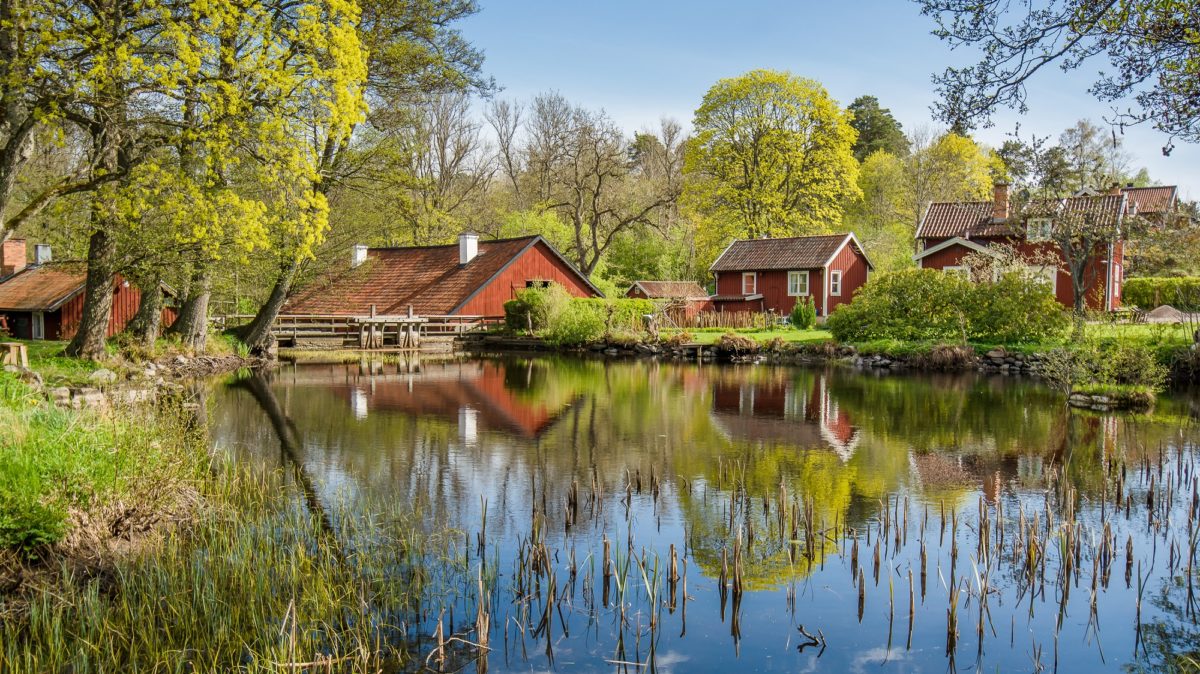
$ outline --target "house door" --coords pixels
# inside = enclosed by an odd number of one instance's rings
[[[45,339],[44,314],[43,312],[33,312],[32,315],[31,338],[37,340]]]

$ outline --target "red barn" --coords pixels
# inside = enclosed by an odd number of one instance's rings
[[[933,203],[927,208],[917,231],[918,251],[914,258],[920,267],[965,273],[964,260],[971,253],[996,254],[991,248],[999,244],[1006,245],[1031,258],[1048,256],[1064,262],[1058,269],[1030,268],[1030,272],[1045,277],[1058,301],[1069,308],[1074,305],[1074,287],[1059,247],[1050,238],[1055,216],[1062,213],[1084,214],[1114,228],[1114,241],[1093,251],[1085,270],[1086,306],[1091,309],[1114,310],[1120,307],[1124,273],[1123,218],[1134,214],[1153,219],[1162,219],[1175,207],[1176,187],[1113,188],[1106,193],[1082,192],[1070,198],[1033,202],[1020,219],[1011,212],[1008,184],[996,184],[992,201]]]
[[[853,232],[828,235],[769,239],[737,240],[730,244],[710,267],[715,276],[717,293],[712,298],[715,311],[773,312],[782,315],[789,315],[799,298],[810,297],[814,301],[818,316],[825,317],[839,305],[849,303],[857,289],[865,283],[873,266]]]
[[[514,298],[518,290],[556,283],[577,297],[599,297],[603,294],[540,235],[481,242],[476,234],[462,234],[457,244],[413,247],[371,248],[356,245],[349,265],[331,271],[299,291],[286,305],[284,313],[296,315],[361,316],[370,315],[373,306],[379,315],[402,315],[411,306],[417,316],[477,316],[485,318],[503,318],[504,303]]]
[[[80,264],[50,262],[49,246],[37,245],[37,264],[26,264],[26,244],[24,240],[12,239],[0,245],[0,317],[13,337],[24,339],[68,340],[75,336],[82,316],[87,269]],[[140,305],[141,292],[118,274],[114,279],[114,293],[107,333],[109,338],[121,332],[135,315]],[[162,311],[163,326],[168,326],[176,319],[174,308],[164,307]]]

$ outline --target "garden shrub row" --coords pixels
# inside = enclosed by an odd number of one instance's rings
[[[851,303],[837,308],[828,319],[827,326],[837,341],[850,342],[890,339],[910,341],[936,341],[1006,343],[1033,342],[1061,336],[1069,326],[1069,317],[1044,283],[1016,271],[1004,275],[994,282],[974,283],[958,275],[931,269],[913,269],[877,276],[860,289]]]
[[[1142,277],[1126,279],[1124,286],[1122,300],[1126,306],[1134,306],[1149,310],[1164,304],[1173,306],[1178,309],[1192,311],[1200,311],[1200,277]]]
[[[550,343],[559,346],[580,346],[608,336],[625,337],[639,334],[645,330],[645,316],[656,312],[655,304],[650,300],[627,298],[575,298],[560,286],[553,285],[547,288],[528,289],[518,292],[516,299],[505,303],[506,327],[515,332],[527,332],[540,335]]]

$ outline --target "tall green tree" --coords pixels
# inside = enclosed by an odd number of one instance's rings
[[[737,237],[784,236],[828,232],[841,224],[843,204],[858,194],[858,168],[852,149],[857,136],[848,115],[818,82],[780,71],[755,70],[738,77],[721,80],[709,89],[694,116],[694,135],[688,145],[685,167],[688,205],[706,218],[708,230],[719,240]],[[719,247],[719,241],[709,241],[709,248]]]
[[[852,115],[851,126],[859,133],[853,147],[854,157],[862,163],[873,153],[881,150],[895,156],[903,156],[908,152],[909,142],[903,131],[900,123],[894,118],[889,109],[881,107],[877,98],[873,96],[865,95],[855,99],[847,108]]]
[[[953,47],[968,47],[982,55],[977,63],[963,67],[950,67],[934,78],[943,97],[934,109],[944,121],[969,127],[985,124],[999,107],[1027,110],[1027,85],[1042,71],[1055,67],[1065,70],[1086,68],[1100,73],[1089,91],[1100,101],[1108,103],[1130,103],[1111,121],[1123,125],[1148,122],[1171,138],[1200,142],[1200,103],[1195,83],[1200,80],[1200,42],[1197,38],[1196,17],[1200,15],[1198,0],[1063,0],[1032,8],[1023,4],[972,0],[916,0],[924,13],[936,21],[934,33]],[[1172,145],[1169,139],[1163,153],[1169,153]]]

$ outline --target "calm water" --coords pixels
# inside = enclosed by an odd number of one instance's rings
[[[429,526],[459,529],[470,557],[458,597],[436,604],[409,631],[427,639],[441,614],[446,628],[473,642],[477,540],[486,507],[484,558],[490,580],[491,650],[485,661],[451,660],[444,667],[469,671],[946,671],[948,667],[994,671],[1155,671],[1183,652],[1200,653],[1188,579],[1197,544],[1195,452],[1200,401],[1183,393],[1163,397],[1153,415],[1131,416],[1070,412],[1055,395],[1033,382],[982,376],[876,376],[848,370],[549,359],[482,360],[286,366],[264,379],[219,384],[210,406],[217,448],[264,467],[299,463],[315,501],[338,516],[366,496],[420,507]],[[278,431],[293,433],[294,451],[282,450]],[[671,582],[671,547],[678,577]]]

